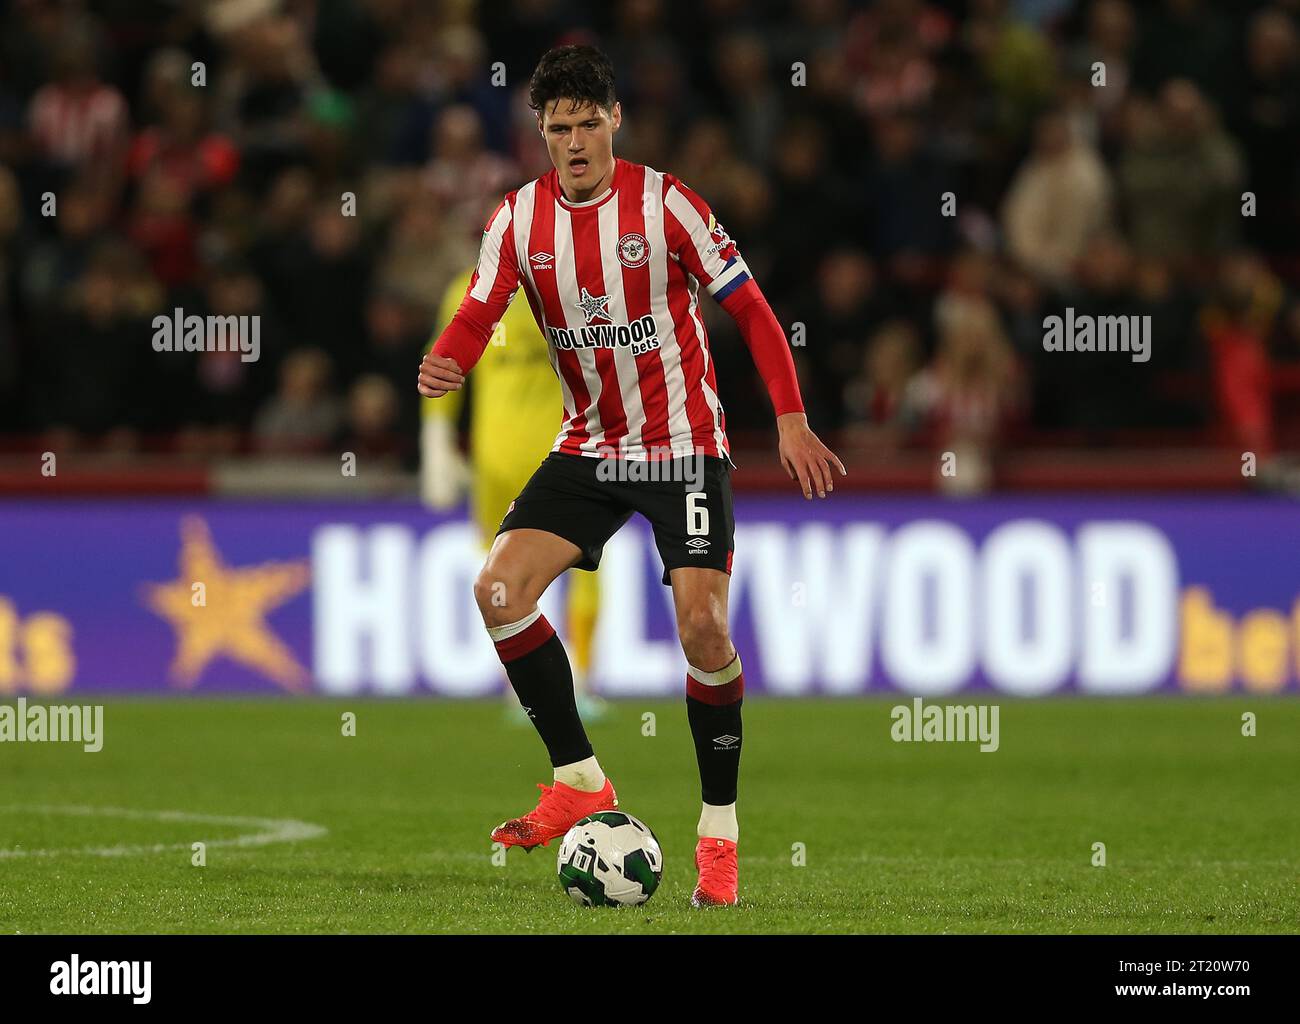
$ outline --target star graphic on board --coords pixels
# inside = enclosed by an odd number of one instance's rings
[[[581,289],[580,300],[577,305],[582,312],[588,324],[598,318],[612,322],[608,311],[609,295],[592,296],[585,287]]]
[[[271,562],[236,569],[223,564],[205,520],[193,515],[182,520],[178,579],[167,583],[152,583],[145,586],[144,603],[173,627],[177,638],[177,651],[169,671],[173,679],[184,688],[193,687],[208,664],[222,654],[264,675],[289,692],[303,692],[307,687],[308,673],[265,621],[268,614],[306,588],[310,576],[307,561]],[[197,602],[195,584],[201,584],[203,600]]]

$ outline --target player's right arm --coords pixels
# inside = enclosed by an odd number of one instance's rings
[[[466,391],[462,390],[445,393],[441,401],[421,399],[420,467],[421,494],[426,506],[435,509],[449,509],[458,502],[471,478],[471,471],[459,449],[457,426]],[[456,314],[473,274],[472,267],[449,283],[440,303],[437,321],[429,340],[429,348]]]
[[[464,377],[455,358],[438,356],[432,348],[421,361],[418,382],[418,392],[424,397],[434,399],[442,397],[450,392],[458,390],[463,386]]]
[[[418,382],[419,393],[428,398],[438,398],[461,387],[465,378],[486,348],[494,326],[503,316],[519,286],[520,280],[512,230],[514,193],[511,193],[497,208],[489,219],[483,237],[477,266],[458,309],[431,349],[421,361]]]

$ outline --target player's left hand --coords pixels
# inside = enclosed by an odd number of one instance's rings
[[[782,464],[792,478],[798,481],[806,499],[811,500],[813,489],[821,499],[833,490],[832,465],[843,475],[847,475],[847,471],[837,456],[825,446],[809,427],[805,413],[787,413],[777,418],[779,433],[779,453]]]

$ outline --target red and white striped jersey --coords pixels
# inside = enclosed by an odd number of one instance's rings
[[[83,93],[59,83],[43,86],[34,94],[29,109],[30,130],[43,155],[55,162],[71,165],[106,159],[113,155],[113,148],[125,141],[129,128],[129,107],[119,91],[102,83]]]
[[[497,323],[521,284],[549,348],[550,359],[562,385],[565,416],[552,451],[642,460],[697,454],[730,457],[708,339],[697,300],[700,283],[719,302],[751,278],[735,245],[702,199],[672,175],[618,159],[609,190],[587,203],[571,203],[564,197],[554,170],[506,196],[489,220],[465,301],[485,303],[484,316]]]

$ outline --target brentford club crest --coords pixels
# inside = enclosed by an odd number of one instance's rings
[[[629,233],[622,236],[617,243],[618,257],[622,265],[630,269],[635,269],[645,265],[649,260],[650,249],[647,239],[641,233]]]

